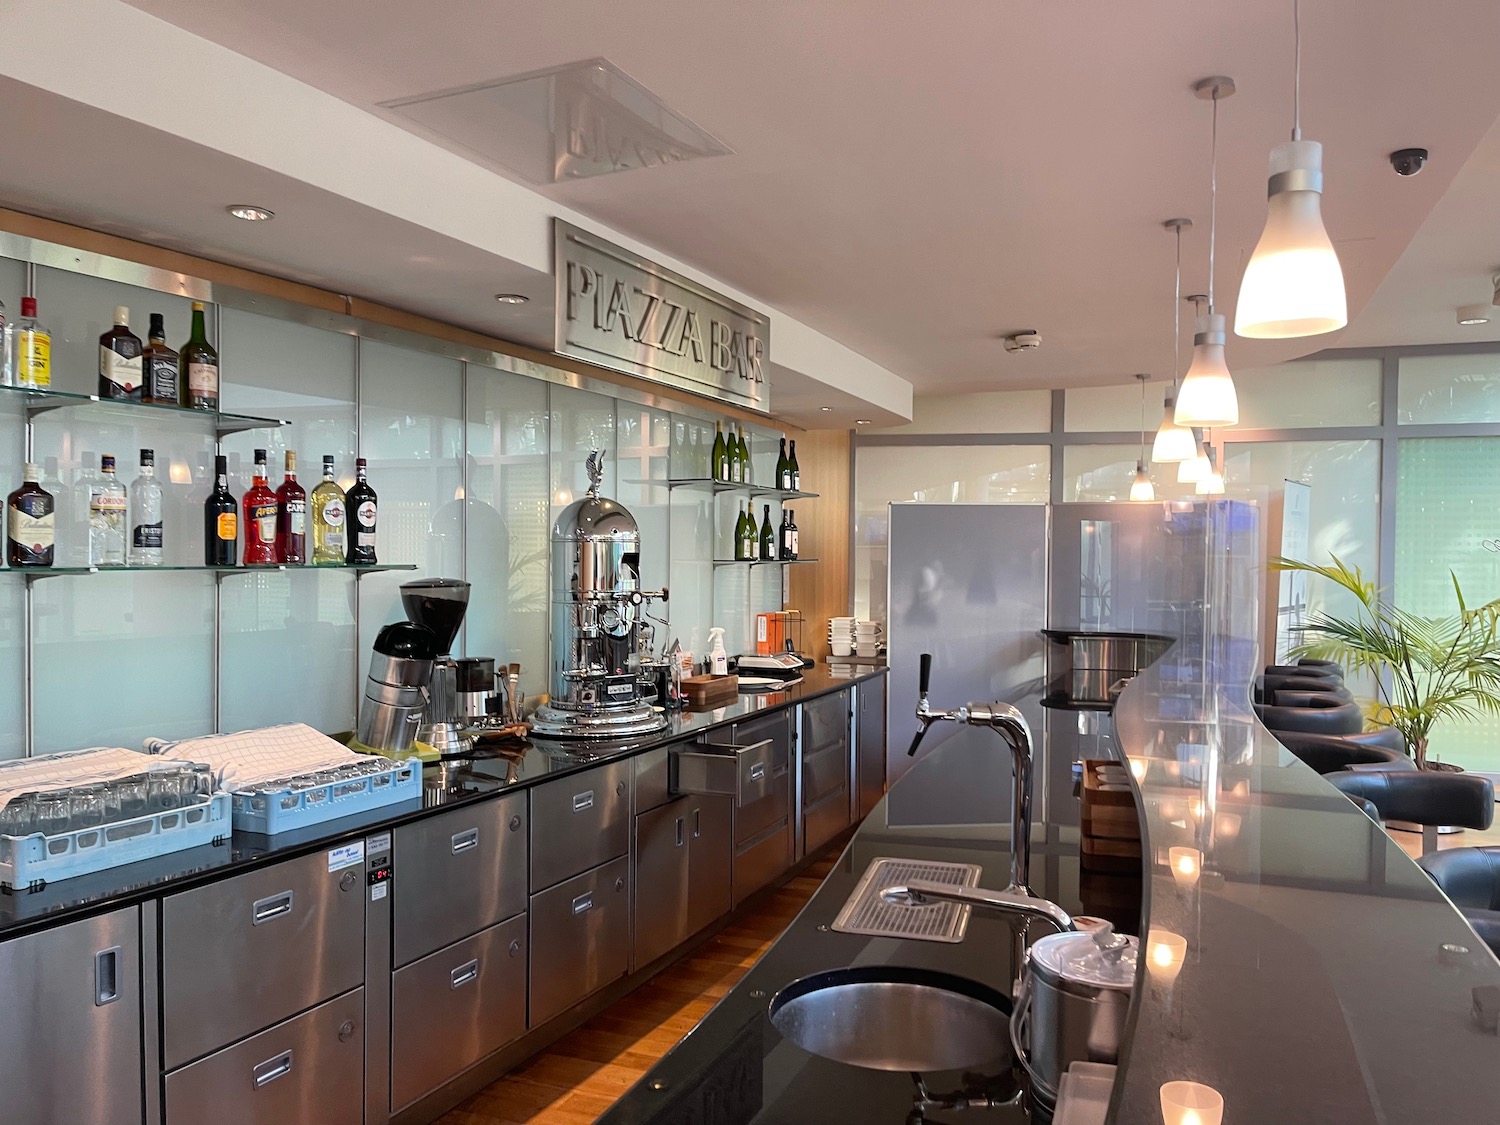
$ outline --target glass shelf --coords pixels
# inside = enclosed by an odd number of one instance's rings
[[[645,480],[640,479],[628,480],[623,483],[634,485],[664,487],[670,489],[684,488],[706,490],[713,493],[734,492],[747,493],[756,498],[765,497],[787,500],[819,497],[817,493],[798,490],[782,490],[760,485],[725,482],[710,478],[670,478]]]
[[[147,403],[124,400],[103,399],[96,395],[12,386],[0,386],[0,401],[21,405],[29,417],[65,408],[89,408],[93,412],[116,416],[124,420],[141,421],[151,412],[176,420],[199,419],[212,419],[218,436],[254,429],[282,427],[290,423],[281,419],[208,411],[180,405]]]
[[[384,564],[369,566],[343,564],[333,565],[305,565],[277,564],[275,565],[220,567],[199,565],[193,566],[98,566],[34,568],[4,568],[0,573],[19,575],[31,580],[65,576],[79,576],[122,573],[210,573],[220,578],[257,573],[292,572],[353,572],[358,578],[364,574],[416,570],[416,564]]]
[[[713,559],[714,567],[727,566],[755,566],[788,565],[800,563],[813,563],[819,561],[814,558],[799,557],[799,558],[786,560],[780,559],[762,560],[758,559],[754,560]]]

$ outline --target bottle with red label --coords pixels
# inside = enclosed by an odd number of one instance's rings
[[[114,327],[99,337],[99,398],[141,402],[143,377],[142,341],[128,327],[129,309],[120,305],[114,309]]]
[[[378,495],[367,483],[367,460],[359,457],[356,461],[356,481],[346,495],[345,510],[348,529],[346,562],[350,565],[373,566],[377,564],[376,545],[376,529],[378,510]]]
[[[296,453],[290,450],[285,453],[285,478],[277,493],[277,516],[276,539],[278,558],[281,563],[299,565],[307,563],[306,529],[307,511],[307,494],[296,480]]]
[[[279,562],[276,533],[278,506],[276,494],[269,488],[267,473],[267,454],[265,449],[256,449],[253,483],[242,499],[244,535],[243,565],[273,565]]]

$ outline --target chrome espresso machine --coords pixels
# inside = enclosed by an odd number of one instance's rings
[[[640,590],[640,533],[633,515],[615,500],[599,497],[603,452],[594,450],[586,461],[590,486],[586,496],[570,505],[557,520],[552,535],[552,671],[550,700],[533,715],[532,734],[540,737],[622,739],[653,733],[666,727],[667,719],[647,702],[653,676],[643,666],[645,607],[650,600],[667,600],[668,590]]]

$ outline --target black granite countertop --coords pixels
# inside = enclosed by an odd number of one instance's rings
[[[0,893],[0,940],[233,875],[249,869],[346,843],[463,805],[695,737],[704,731],[835,691],[886,672],[884,668],[863,667],[834,670],[818,667],[807,669],[802,682],[784,691],[741,695],[736,702],[714,709],[672,713],[665,731],[626,743],[584,743],[536,739],[495,755],[459,758],[424,766],[422,797],[273,837],[237,831],[223,841],[50,884],[38,890]]]

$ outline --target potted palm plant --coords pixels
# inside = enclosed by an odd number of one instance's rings
[[[1392,727],[1402,734],[1408,752],[1420,768],[1440,768],[1427,760],[1431,730],[1440,720],[1473,720],[1485,715],[1500,715],[1500,598],[1469,609],[1456,576],[1452,578],[1458,613],[1438,618],[1416,616],[1386,601],[1360,571],[1333,557],[1331,565],[1319,565],[1278,557],[1271,565],[1276,569],[1306,573],[1327,579],[1354,596],[1357,609],[1351,617],[1319,612],[1298,629],[1304,638],[1293,654],[1335,661],[1347,669],[1371,672],[1378,695],[1366,709],[1372,723]]]

